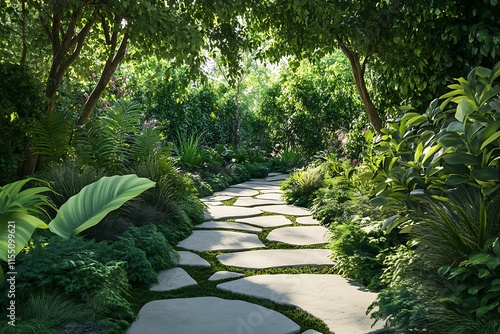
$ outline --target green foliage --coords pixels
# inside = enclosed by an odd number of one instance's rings
[[[376,205],[382,205],[384,210],[395,209],[402,213],[387,219],[385,226],[388,230],[410,223],[413,219],[413,211],[418,209],[421,196],[446,196],[446,191],[462,184],[481,189],[484,196],[491,198],[500,187],[500,174],[498,164],[498,128],[500,123],[497,119],[500,109],[497,99],[500,88],[495,86],[495,81],[500,75],[500,62],[491,70],[480,67],[473,69],[466,79],[458,78],[458,84],[450,85],[451,91],[441,97],[447,99],[439,106],[437,100],[433,101],[423,115],[410,111],[389,125],[377,139],[370,160],[373,172],[364,176],[374,181],[376,198],[372,201]],[[447,108],[451,102],[453,107]]]
[[[138,248],[144,251],[148,260],[151,264],[154,270],[168,269],[174,266],[176,258],[178,258],[177,254],[174,250],[168,243],[164,236],[158,232],[155,225],[146,225],[141,227],[132,227],[125,232],[120,238],[130,243],[133,243]]]
[[[53,238],[45,247],[38,247],[31,249],[29,253],[19,255],[17,259],[16,268],[19,276],[16,282],[19,290],[28,293],[42,290],[51,291],[58,290],[69,296],[73,296],[82,302],[89,303],[99,302],[103,303],[100,315],[109,316],[118,319],[125,319],[129,321],[133,318],[129,303],[125,300],[126,292],[129,287],[126,274],[122,262],[113,261],[106,263],[99,262],[100,255],[110,252],[109,248],[102,244],[98,244],[78,238],[66,239]]]
[[[278,144],[288,147],[293,147],[306,156],[310,156],[319,151],[329,148],[332,138],[336,138],[339,128],[348,133],[351,128],[352,119],[357,118],[359,114],[360,103],[358,99],[353,97],[356,93],[346,59],[342,59],[340,52],[324,58],[318,63],[303,62],[295,71],[287,70],[282,72],[279,81],[270,86],[263,98],[259,115],[266,123],[261,135],[269,137],[268,151],[274,151]]]
[[[104,177],[97,181],[85,187],[76,195],[72,197],[60,207],[58,213],[54,219],[49,223],[49,227],[52,232],[64,238],[68,238],[98,223],[110,212],[117,209],[127,201],[139,195],[146,190],[155,186],[155,183],[145,178],[139,178],[135,175],[125,175],[123,176]]]
[[[43,88],[39,80],[35,78],[28,68],[21,66],[1,62],[0,67],[0,103],[0,185],[15,181],[18,177],[18,172],[24,160],[25,150],[27,150],[32,142],[30,136],[31,129],[41,117],[44,105],[44,100],[42,96]]]
[[[123,262],[123,266],[127,273],[127,278],[132,285],[147,287],[158,281],[158,275],[146,255],[145,251],[137,247],[134,239],[130,235],[122,237],[119,237],[117,241],[112,242],[110,246],[112,250],[108,255],[108,257]]]
[[[83,305],[70,298],[66,295],[55,292],[50,292],[42,291],[31,295],[21,302],[18,315],[23,321],[30,320],[35,320],[46,322],[56,327],[62,324],[74,321],[85,321],[93,318],[94,316],[92,310],[87,308]]]
[[[314,218],[320,221],[324,225],[331,225],[332,223],[341,222],[348,218],[351,214],[356,214],[355,210],[352,210],[348,202],[351,199],[348,193],[349,187],[330,184],[329,185],[318,190],[311,202],[311,210]]]
[[[48,180],[50,187],[54,192],[49,194],[56,207],[59,207],[71,197],[77,194],[86,186],[98,180],[104,175],[93,168],[79,165],[73,161],[68,161],[60,163],[48,165],[45,169],[39,176],[41,179]]]
[[[480,319],[495,323],[495,328],[500,328],[500,312],[497,310],[500,303],[499,275],[500,259],[500,242],[498,237],[488,240],[481,252],[475,252],[457,266],[448,266],[440,268],[440,274],[453,281],[457,287],[456,292],[444,300],[465,313],[468,317]]]
[[[324,184],[324,175],[320,167],[309,167],[309,168],[294,171],[287,180],[284,181],[281,187],[283,191],[283,197],[287,203],[301,206],[310,207],[313,198],[314,192],[321,188]]]
[[[197,134],[193,132],[189,135],[186,133],[177,133],[177,143],[173,146],[174,151],[178,158],[183,168],[189,171],[193,171],[198,169],[202,166],[204,158],[202,152],[200,145],[203,138],[203,134]]]
[[[365,285],[368,289],[377,290],[384,286],[380,281],[380,277],[382,273],[384,259],[386,254],[390,253],[397,240],[394,235],[386,235],[381,228],[382,222],[378,221],[373,221],[367,217],[353,216],[351,219],[342,223],[331,225],[331,229],[332,234],[329,246],[332,251],[331,257],[335,264],[334,266],[340,275],[357,281]]]
[[[23,189],[27,183],[37,180],[33,178],[28,178],[23,180],[8,184],[0,187],[0,259],[6,262],[13,259],[24,247],[27,244],[36,228],[48,228],[47,224],[42,220],[43,216],[47,216],[46,210],[55,207],[47,194],[52,190],[46,186]]]
[[[66,158],[70,150],[70,144],[74,128],[73,121],[68,119],[62,115],[55,112],[56,113],[45,114],[34,125],[32,131],[33,140],[32,138],[31,150],[33,154],[37,154],[42,159],[44,164],[49,163],[60,162]]]

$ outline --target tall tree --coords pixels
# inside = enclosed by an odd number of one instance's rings
[[[267,1],[253,10],[254,35],[263,37],[269,41],[262,53],[276,59],[285,55],[292,55],[298,58],[317,58],[338,48],[343,52],[350,62],[357,89],[371,123],[378,132],[382,126],[380,117],[373,103],[365,81],[365,74],[368,61],[375,55],[379,41],[387,32],[394,17],[393,8],[389,6],[382,10],[377,7],[379,0],[355,0],[351,1],[331,0],[327,2],[318,0],[297,0],[292,2],[285,0]]]

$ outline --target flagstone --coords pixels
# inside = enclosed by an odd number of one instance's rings
[[[333,265],[334,263],[329,257],[332,251],[325,249],[270,249],[268,250],[256,250],[223,254],[217,256],[218,261],[225,265],[241,268],[252,269],[274,268],[283,267],[304,266],[309,265],[313,266],[326,265]]]
[[[246,231],[253,232],[259,232],[257,233],[263,232],[261,228],[256,227],[246,224],[234,222],[213,221],[209,221],[195,226],[196,229],[230,229]]]
[[[319,225],[320,223],[319,221],[315,219],[311,216],[305,216],[303,217],[298,217],[296,220],[296,221],[298,224],[307,225]]]
[[[282,314],[259,305],[239,300],[230,300],[214,297],[197,297],[193,298],[181,298],[151,301],[142,307],[137,318],[127,332],[129,334],[207,334],[250,333],[269,334],[294,334],[300,332],[300,326]]]
[[[269,200],[283,201],[283,198],[281,193],[264,193],[266,194],[262,194],[258,195],[255,197],[256,199]]]
[[[189,237],[179,242],[177,246],[190,250],[201,252],[207,251],[224,250],[238,250],[265,247],[265,246],[258,238],[256,234],[229,231],[207,230],[208,231],[200,230],[195,230]]]
[[[365,313],[368,307],[376,299],[376,293],[366,291],[362,285],[348,280],[338,275],[314,274],[278,274],[274,275],[260,275],[247,277],[224,283],[218,284],[217,287],[223,290],[271,300],[283,304],[294,305],[323,320],[332,332],[339,334],[368,333],[383,327],[383,323],[379,322],[372,328],[373,320]]]
[[[235,197],[233,196],[207,196],[209,197],[204,197],[199,199],[203,202],[220,201],[224,201],[229,200]]]
[[[207,208],[204,213],[205,220],[215,220],[232,218],[256,216],[262,213],[262,210],[255,208],[251,208],[228,206],[214,206]]]
[[[236,202],[232,205],[234,206],[247,207],[252,207],[268,205],[280,205],[286,203],[282,200],[258,199],[246,197],[241,197],[236,200]]]
[[[215,273],[208,278],[209,281],[224,280],[222,279],[234,278],[244,276],[244,274],[235,272],[227,271],[219,271]]]
[[[243,197],[251,197],[256,195],[260,193],[256,190],[252,189],[241,188],[231,187],[219,192],[214,193],[217,196],[231,196],[236,197],[234,196]]]
[[[275,215],[271,215],[267,216],[261,216],[248,218],[244,218],[236,219],[236,222],[239,222],[268,228],[269,227],[275,227],[279,226],[292,225],[292,223],[290,220],[283,216]]]
[[[210,264],[204,259],[198,255],[194,253],[187,251],[178,251],[179,259],[178,265],[197,266],[206,267],[210,267]]]
[[[279,181],[287,179],[291,175],[287,174],[281,174],[277,175],[269,176],[266,178],[266,181]]]
[[[184,269],[180,268],[172,268],[158,272],[158,283],[153,284],[150,286],[150,290],[155,291],[169,291],[177,289],[188,286],[197,285],[197,283]]]
[[[270,232],[266,239],[270,241],[281,242],[294,245],[306,245],[323,244],[328,243],[328,236],[327,238],[328,229],[322,226],[293,226],[291,227],[284,227],[275,229]]]
[[[281,214],[287,215],[298,216],[306,216],[311,215],[311,213],[308,209],[290,205],[274,205],[270,206],[261,206],[258,208],[264,211]]]

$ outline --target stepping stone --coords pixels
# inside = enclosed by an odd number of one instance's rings
[[[284,180],[288,178],[289,178],[290,175],[288,174],[277,174],[279,175],[268,176],[266,179],[266,181],[275,181]]]
[[[198,255],[194,253],[187,251],[178,251],[179,257],[179,261],[178,265],[197,266],[206,267],[210,267],[210,264],[204,259]]]
[[[315,330],[310,329],[308,330],[307,330],[301,334],[323,334]]]
[[[278,205],[285,204],[285,202],[281,200],[257,199],[246,197],[239,197],[233,205],[234,206],[247,207],[251,207],[269,205]]]
[[[206,230],[208,231],[200,230],[195,230],[189,237],[179,242],[177,246],[187,249],[199,252],[221,250],[239,250],[256,248],[265,247],[265,246],[258,238],[255,234],[228,231]]]
[[[239,300],[228,300],[215,297],[199,297],[195,298],[182,298],[151,301],[142,307],[137,318],[128,330],[127,334],[226,334],[239,333],[280,334],[294,334],[300,332],[300,326],[280,313],[255,304]]]
[[[260,193],[256,190],[250,189],[241,188],[231,187],[222,191],[215,193],[217,195],[237,197],[251,197],[256,195]]]
[[[324,244],[328,243],[328,237],[325,235],[329,232],[328,229],[322,226],[294,226],[292,227],[285,227],[276,229],[270,232],[267,237],[267,240],[272,241],[281,242],[293,245],[305,245]]]
[[[227,271],[218,271],[208,278],[209,281],[223,280],[224,279],[240,277],[244,276],[244,274],[235,272]]]
[[[150,286],[150,290],[155,291],[168,291],[177,289],[188,286],[197,285],[197,283],[184,269],[180,268],[173,268],[171,269],[163,270],[158,273],[158,282]]]
[[[320,223],[319,221],[315,219],[311,216],[306,216],[304,217],[298,217],[296,220],[296,221],[298,224],[307,225],[319,225]]]
[[[279,188],[278,187],[275,189],[264,189],[260,190],[261,194],[278,193],[280,194],[284,192]]]
[[[257,250],[222,254],[217,256],[217,260],[226,265],[240,268],[253,269],[257,269],[300,266],[313,265],[333,265],[334,263],[329,257],[332,251],[325,249],[273,249],[271,250]]]
[[[214,206],[221,206],[223,203],[219,201],[208,201],[203,203],[207,204],[205,205]]]
[[[262,213],[261,209],[252,208],[248,208],[228,206],[212,206],[207,209],[204,213],[205,220],[214,220],[231,218],[256,216]]]
[[[369,333],[383,327],[383,322],[379,322],[372,328],[373,320],[365,313],[368,307],[375,299],[378,294],[365,291],[361,284],[349,281],[338,275],[308,274],[278,274],[274,275],[261,275],[247,277],[216,285],[219,289],[256,297],[269,299],[282,304],[294,305],[317,317],[325,322],[331,331],[338,334]]]
[[[233,196],[210,196],[202,198],[199,199],[203,202],[220,201],[224,201],[229,200],[235,197]]]
[[[258,232],[258,233],[262,232],[262,229],[247,224],[232,222],[210,221],[209,221],[195,226],[196,229],[230,229],[246,231],[253,232]]]
[[[290,220],[283,216],[277,216],[273,215],[271,216],[263,216],[248,218],[236,219],[236,222],[239,222],[258,226],[263,227],[275,227],[279,226],[292,225],[292,223]]]
[[[272,173],[268,173],[268,177],[276,176],[281,175],[284,173],[274,172],[270,172]]]
[[[281,193],[264,193],[266,194],[262,194],[255,197],[256,199],[269,200],[283,201],[283,199]]]
[[[311,215],[311,213],[308,209],[290,205],[275,205],[271,206],[262,206],[258,208],[262,210],[269,212],[287,215],[298,216],[306,216]]]

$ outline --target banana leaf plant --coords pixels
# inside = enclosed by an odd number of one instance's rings
[[[47,210],[55,208],[46,193],[53,191],[48,187],[44,186],[21,190],[27,183],[36,179],[31,178],[19,181],[0,187],[0,260],[7,262],[20,252],[27,244],[36,228],[48,229],[63,238],[69,238],[97,224],[110,212],[117,209],[129,200],[140,195],[144,191],[155,186],[155,183],[146,178],[139,178],[135,174],[118,176],[104,177],[97,181],[84,187],[79,193],[73,196],[58,209],[55,217],[48,225],[40,218],[48,215]],[[0,270],[0,276],[4,275]]]

